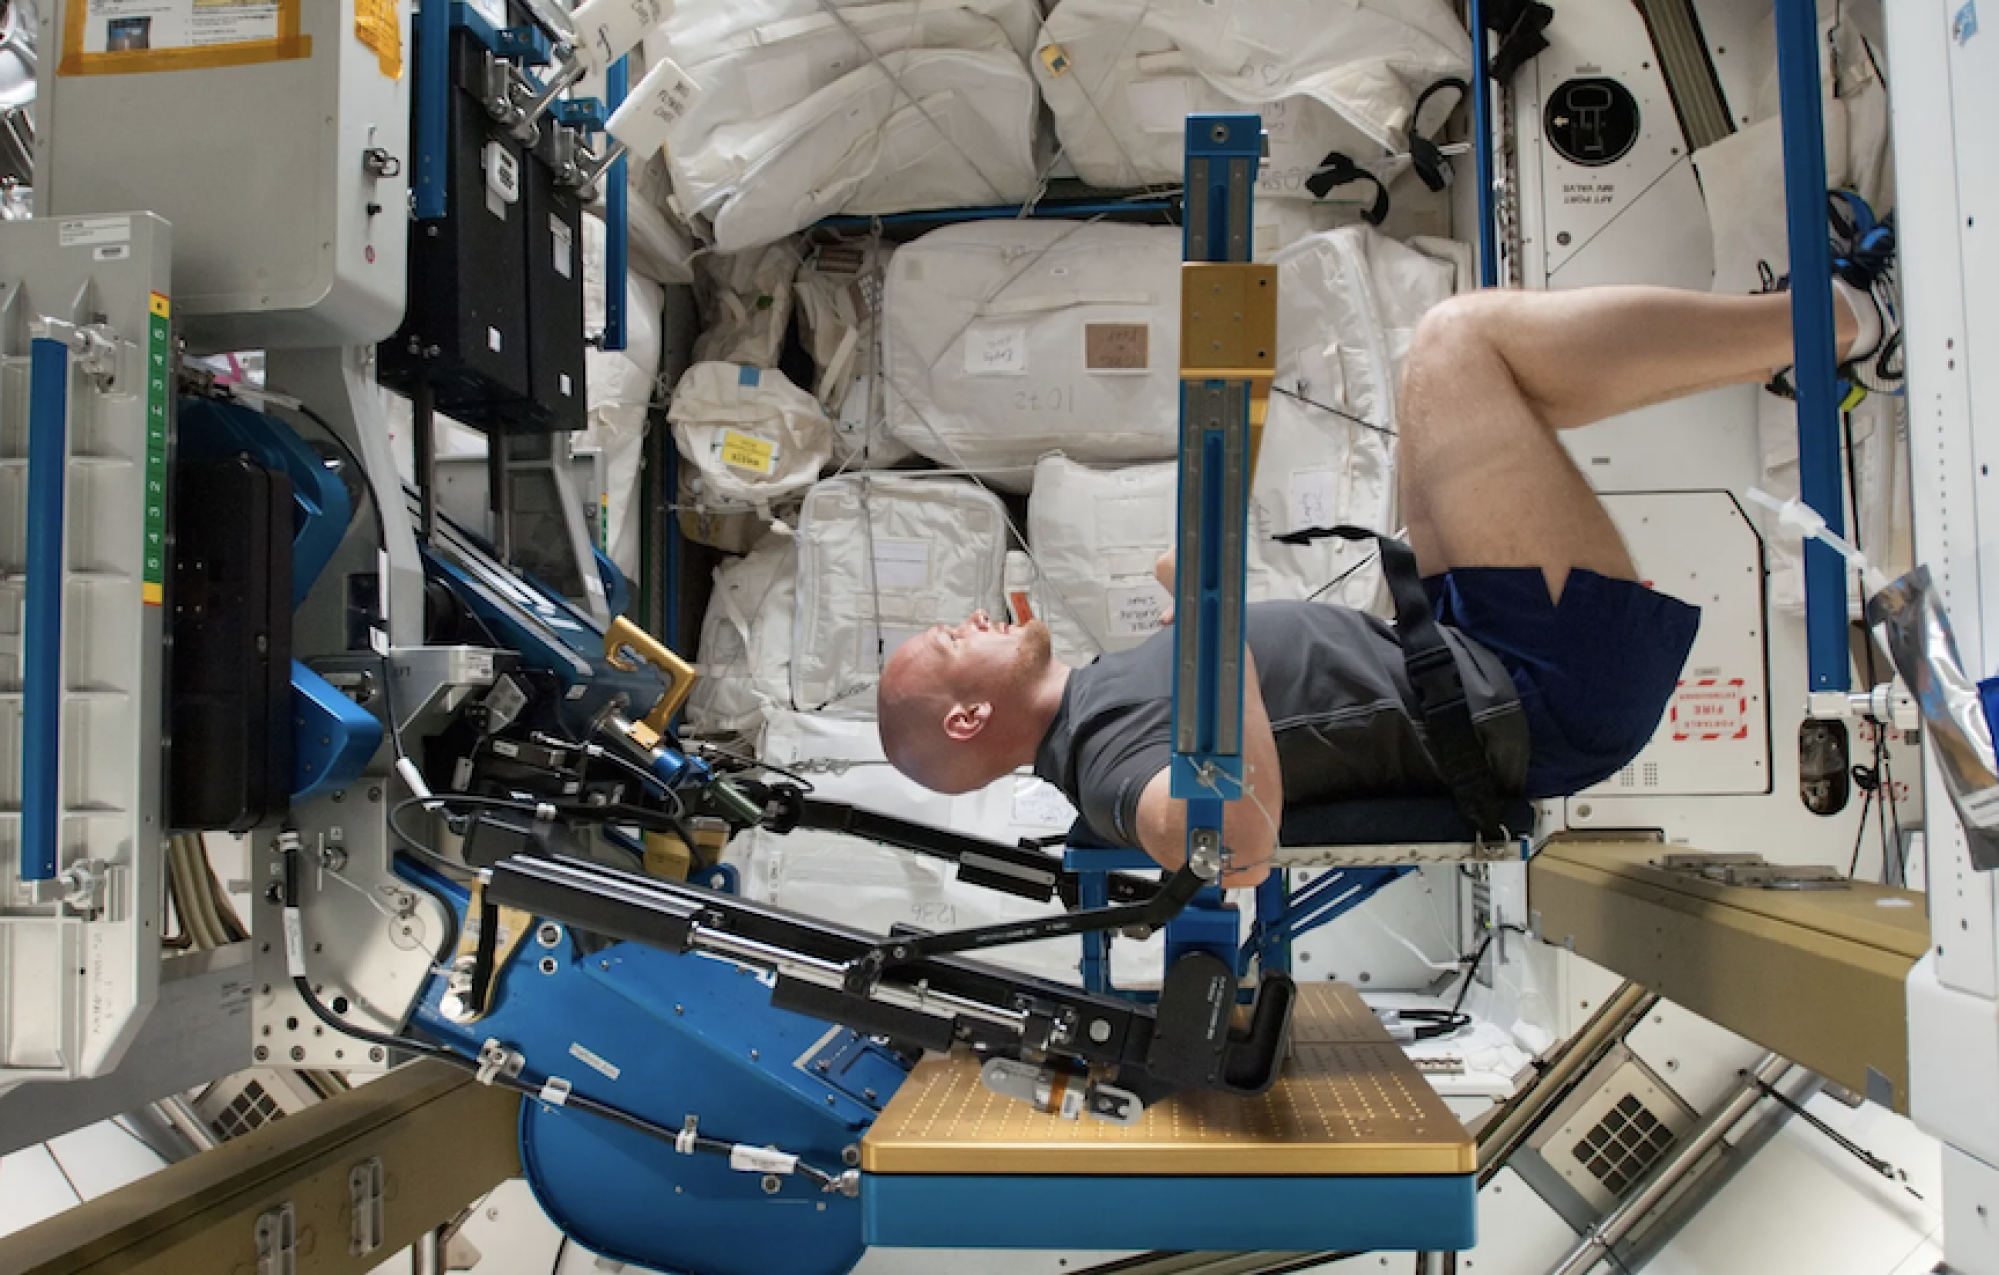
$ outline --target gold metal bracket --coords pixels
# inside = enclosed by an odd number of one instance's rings
[[[641,664],[628,657],[628,651],[661,674],[667,684],[665,692],[642,719],[655,733],[664,733],[692,689],[696,676],[694,668],[660,641],[623,616],[614,620],[605,633],[605,657],[614,666],[626,672],[637,672]]]
[[[1242,381],[1249,386],[1250,461],[1252,474],[1260,450],[1261,432],[1267,416],[1269,393],[1274,380],[1277,343],[1277,274],[1275,266],[1259,263],[1186,262],[1182,264],[1180,377],[1184,381]]]

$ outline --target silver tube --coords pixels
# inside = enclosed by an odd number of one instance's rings
[[[1618,1243],[1677,1186],[1686,1173],[1764,1098],[1761,1088],[1747,1078],[1721,1107],[1708,1114],[1689,1138],[1676,1143],[1667,1158],[1652,1173],[1638,1191],[1611,1212],[1549,1275],[1583,1275],[1605,1260]],[[1787,1060],[1767,1053],[1751,1073],[1755,1079],[1774,1086],[1793,1065]]]
[[[810,957],[724,931],[706,928],[696,924],[692,926],[691,942],[697,949],[742,960],[816,986],[836,989],[845,985],[845,967],[832,962]],[[1026,1014],[1003,1009],[952,994],[921,987],[884,983],[876,985],[871,998],[884,1004],[934,1016],[953,1015],[975,1019],[1014,1030],[1024,1027]]]
[[[208,1151],[219,1145],[219,1141],[182,1096],[172,1095],[151,1104],[152,1110],[198,1151]]]
[[[425,1233],[418,1238],[411,1248],[413,1275],[445,1275],[446,1269],[444,1258],[446,1243],[444,1228],[440,1228]]]
[[[552,51],[557,66],[551,70],[540,91],[523,109],[523,116],[513,127],[513,133],[520,140],[531,143],[538,135],[538,121],[550,108],[558,96],[582,77],[586,69],[580,57],[568,45],[559,45]]]

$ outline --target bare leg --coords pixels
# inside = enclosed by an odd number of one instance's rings
[[[1581,567],[1608,577],[1634,579],[1636,571],[1613,523],[1554,433],[1662,401],[1730,384],[1761,381],[1791,360],[1790,301],[1783,295],[1736,297],[1636,286],[1553,292],[1490,291],[1454,299],[1425,316],[1405,364],[1399,410],[1400,499],[1412,546],[1426,576],[1456,567],[1541,567],[1556,599],[1570,570]],[[1835,306],[1837,341],[1851,342],[1857,325],[1843,306]]]

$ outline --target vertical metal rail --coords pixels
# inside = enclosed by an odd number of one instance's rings
[[[446,167],[448,144],[448,110],[450,86],[450,12],[453,5],[446,0],[423,0],[414,17],[416,52],[413,116],[415,161],[412,184],[415,216],[418,221],[440,220],[447,214]]]
[[[1183,273],[1180,477],[1178,511],[1172,796],[1186,801],[1189,857],[1222,829],[1224,802],[1239,796],[1244,779],[1241,734],[1245,650],[1243,622],[1250,464],[1250,381],[1228,374],[1232,342],[1248,308],[1228,279],[1203,279],[1190,269]],[[1195,115],[1187,119],[1183,252],[1184,262],[1246,265],[1251,261],[1252,193],[1262,149],[1261,121],[1254,115]]]
[[[1498,273],[1492,139],[1491,84],[1483,0],[1469,0],[1468,14],[1472,48],[1473,149],[1475,158],[1479,228],[1479,269],[1481,287],[1497,287]]]
[[[622,155],[609,166],[606,178],[605,197],[607,204],[606,315],[603,348],[608,351],[624,351],[627,347],[628,196],[627,173],[628,159]],[[628,57],[621,57],[608,69],[606,119],[623,105],[628,92]],[[608,146],[614,144],[606,132],[603,143]]]
[[[65,689],[62,631],[65,544],[67,533],[65,504],[68,463],[69,349],[60,339],[36,338],[31,343],[27,469],[26,556],[22,737],[23,777],[19,874],[24,881],[51,880],[57,875],[62,829],[62,797],[60,785],[61,719]]]
[[[1835,534],[1844,534],[1838,412],[1835,397],[1836,358],[1819,56],[1818,14],[1814,0],[1776,0],[1775,9],[1788,238],[1801,496]],[[1803,546],[1810,691],[1845,693],[1849,688],[1845,565],[1839,554],[1813,539]]]

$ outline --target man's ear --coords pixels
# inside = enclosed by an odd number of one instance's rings
[[[983,729],[990,719],[992,708],[990,703],[957,704],[952,707],[944,722],[944,730],[947,737],[955,741],[964,742],[975,738]]]

